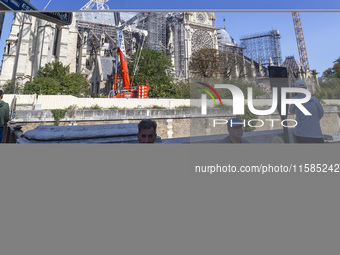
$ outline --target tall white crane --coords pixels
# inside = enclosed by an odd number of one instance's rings
[[[92,0],[90,1],[81,8],[80,10],[91,10],[96,4],[97,6],[97,10],[109,10],[109,9],[108,5],[104,4],[110,0]]]

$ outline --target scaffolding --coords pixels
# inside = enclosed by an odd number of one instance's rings
[[[241,45],[240,45],[243,49],[244,55],[251,58],[257,62],[261,59],[261,61],[264,66],[268,66],[270,63],[270,59],[272,60],[274,65],[280,65],[282,61],[280,41],[281,37],[278,30],[272,30],[267,32],[250,35],[241,37],[240,42],[241,40]]]
[[[167,33],[168,35],[172,34],[172,37],[169,36],[167,37],[168,53],[173,59],[175,74],[176,78],[186,78],[186,63],[187,59],[186,55],[185,42],[186,42],[184,25],[183,19],[184,21],[183,13],[174,12],[172,13],[167,13],[166,21],[167,25]]]
[[[84,32],[87,32],[88,36],[82,44],[89,43],[90,48],[89,46],[88,50],[90,54],[101,47],[105,43],[108,47],[109,55],[114,56],[113,51],[117,46],[117,38],[116,27],[113,15],[114,14],[109,12],[105,13],[99,12],[97,13],[80,13],[80,15],[77,15],[76,27],[79,34],[83,37]],[[139,49],[141,42],[141,37],[138,33],[134,32],[127,31],[123,31],[125,44],[125,47],[128,53],[132,49],[133,45],[134,37]],[[103,38],[103,41],[100,41],[99,38]]]
[[[162,12],[153,12],[143,19],[139,21],[137,27],[144,30],[148,31],[148,35],[145,42],[145,46],[148,48],[159,50],[166,52],[166,13]]]
[[[174,55],[175,73],[176,77],[185,77],[185,49],[184,40],[185,42],[184,35],[184,28],[183,24],[175,24],[173,25],[174,37]]]
[[[162,51],[166,53],[172,59],[174,67],[174,73],[177,78],[186,78],[187,72],[186,68],[188,60],[188,54],[186,51],[186,46],[189,42],[189,38],[185,37],[184,17],[183,12],[153,12],[137,20],[137,24],[132,26],[148,31],[148,36],[145,38],[144,47]],[[97,51],[102,47],[103,40],[109,47],[111,56],[114,57],[113,51],[116,49],[116,24],[112,13],[108,12],[88,13],[84,12],[77,15],[77,28],[81,38],[85,39],[83,35],[87,31],[87,55],[92,54]],[[132,53],[141,46],[143,39],[139,33],[124,31],[125,45],[127,54]],[[240,51],[240,48],[230,45],[233,51]]]

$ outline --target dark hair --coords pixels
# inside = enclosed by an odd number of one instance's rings
[[[1,88],[0,91],[0,96],[4,94],[4,92]]]
[[[154,129],[154,133],[156,133],[157,123],[154,121],[150,119],[145,119],[141,121],[138,125],[138,133],[140,133],[143,128],[143,130],[145,129],[149,129],[153,128]]]

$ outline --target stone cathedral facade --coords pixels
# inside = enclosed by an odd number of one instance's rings
[[[0,81],[0,87],[10,80],[16,80],[19,86],[23,86],[35,77],[39,69],[47,63],[59,61],[70,67],[70,72],[78,72],[88,79],[91,95],[106,94],[112,89],[116,54],[116,38],[114,12],[108,12],[104,13],[96,12],[74,14],[72,24],[68,26],[59,26],[47,21],[36,18],[27,14],[19,13],[14,13],[13,22],[9,36],[6,40],[1,68]],[[189,65],[192,54],[199,49],[208,48],[231,51],[240,55],[243,59],[240,67],[236,67],[233,76],[238,77],[242,71],[249,77],[254,78],[267,76],[261,63],[255,63],[250,59],[245,59],[240,48],[225,30],[216,27],[216,18],[214,12],[178,12],[176,13],[160,13],[153,27],[149,26],[149,45],[155,45],[166,52],[171,59],[175,70],[175,76],[179,79],[186,79],[190,77]],[[127,54],[135,52],[140,46],[140,38],[136,32],[124,32]],[[160,33],[164,33],[161,37],[153,34]],[[160,29],[156,30],[157,23]],[[158,15],[149,15],[153,17]]]
[[[50,22],[45,21],[23,13],[14,13],[13,22],[9,36],[6,40],[6,44],[4,51],[1,68],[0,85],[2,85],[9,80],[16,79],[19,85],[23,86],[26,83],[31,81],[36,75],[40,67],[44,66],[46,63],[58,61],[70,66],[70,72],[76,72],[77,39],[78,34],[74,24],[67,26],[57,26]]]

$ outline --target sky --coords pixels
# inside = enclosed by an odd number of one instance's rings
[[[169,1],[133,0],[115,1],[106,2],[110,10],[204,10],[215,11],[217,26],[224,27],[223,19],[225,19],[225,25],[228,32],[235,40],[239,45],[240,41],[240,37],[251,34],[265,32],[274,29],[279,31],[281,35],[281,51],[283,60],[288,56],[293,56],[299,60],[299,56],[297,46],[291,10],[298,10],[300,14],[307,52],[310,69],[316,69],[319,75],[328,68],[333,66],[333,62],[340,56],[340,35],[339,31],[340,17],[340,1],[328,0],[315,2],[309,1],[273,1],[266,0],[252,1],[248,0],[238,1],[227,1],[223,4],[220,0],[209,0],[183,1],[175,0]],[[46,10],[70,10],[77,11],[89,1],[87,0],[75,1],[57,0],[31,0],[31,4],[40,10],[46,8]],[[5,20],[4,28],[0,44],[0,59],[2,59],[3,50],[5,46],[5,41],[8,37],[13,15],[9,12]]]
[[[123,0],[119,1],[115,0],[111,0],[106,3],[110,9],[165,9],[177,9],[175,10],[190,9],[223,10],[230,9],[340,9],[340,2],[337,0],[309,1],[311,0],[287,0],[283,1],[261,0],[253,1],[255,0],[224,1],[218,0],[191,0],[187,1],[179,0],[164,1],[158,0],[159,1],[151,0]],[[79,0],[75,1],[65,0],[52,0],[46,9],[47,10],[78,10],[90,0]],[[50,0],[31,0],[32,4],[39,9],[43,9]]]

